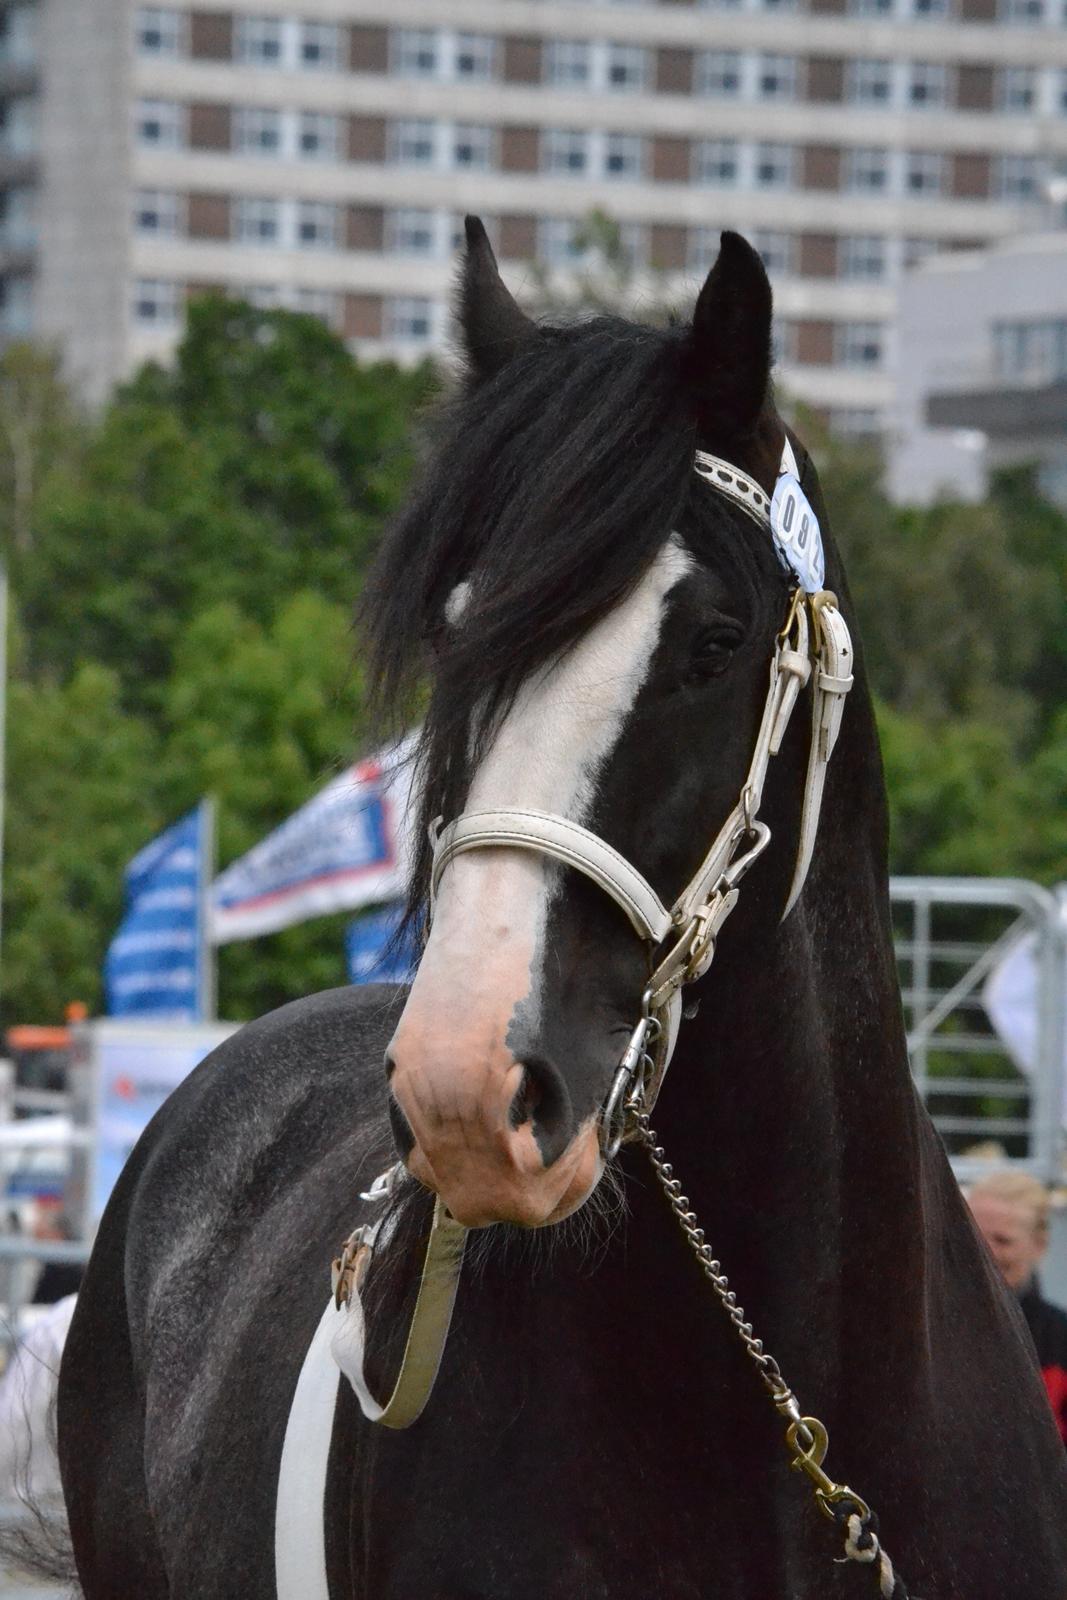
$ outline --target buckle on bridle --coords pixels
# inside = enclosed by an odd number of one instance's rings
[[[647,989],[642,998],[642,1014],[628,1041],[600,1115],[598,1130],[601,1151],[606,1160],[613,1159],[628,1134],[633,1119],[647,1109],[646,1100],[654,1069],[654,1060],[651,1051],[659,1037],[662,1026],[658,1018],[652,1014],[652,993]]]

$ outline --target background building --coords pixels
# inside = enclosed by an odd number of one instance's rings
[[[888,485],[895,500],[924,504],[943,492],[967,499],[984,498],[990,468],[1035,460],[1044,493],[1067,508],[1067,230],[1041,236],[1008,241],[992,249],[930,259],[901,286],[898,321],[899,365],[895,424],[891,432]]]
[[[575,261],[574,227],[596,206],[616,217],[646,294],[680,296],[713,258],[721,226],[738,227],[758,244],[776,281],[781,382],[847,430],[882,429],[892,414],[896,288],[905,269],[931,252],[1006,238],[1043,218],[1043,181],[1067,159],[1067,0],[615,0],[315,0],[143,6],[124,0],[15,0],[2,8],[2,330],[62,338],[71,371],[93,395],[175,340],[188,294],[217,288],[320,313],[367,354],[418,355],[447,341],[446,303],[458,222],[466,208],[484,215],[515,285],[531,259],[564,273]]]

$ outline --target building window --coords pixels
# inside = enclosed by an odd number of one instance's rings
[[[427,343],[432,337],[433,304],[429,299],[416,297],[398,297],[387,302],[386,327],[390,338],[402,343]]]
[[[542,168],[549,173],[576,176],[586,175],[589,167],[589,139],[586,131],[557,128],[547,128],[542,139]]]
[[[932,255],[937,253],[938,246],[936,240],[924,237],[906,237],[903,242],[903,265],[906,271],[915,267]]]
[[[881,235],[853,235],[843,237],[839,254],[840,274],[844,279],[855,281],[875,281],[883,279],[886,275],[887,258],[885,237]]]
[[[330,71],[338,70],[340,63],[339,34],[336,24],[310,21],[302,23],[299,50],[299,61],[303,68]]]
[[[159,7],[141,7],[136,14],[136,39],[140,53],[153,56],[173,58],[180,55],[182,44],[182,15],[175,9]]]
[[[864,408],[836,408],[831,412],[830,423],[832,432],[836,435],[859,438],[869,438],[879,435],[883,429],[882,415],[876,410]]]
[[[895,0],[848,0],[847,9],[848,13],[855,16],[884,17],[893,15]]]
[[[301,248],[316,249],[331,249],[337,246],[337,208],[333,203],[307,200],[299,202],[297,210],[296,241]]]
[[[795,99],[796,87],[796,60],[793,56],[769,54],[759,57],[757,82],[759,95],[765,99],[780,101]]]
[[[842,366],[854,368],[866,368],[880,366],[883,360],[884,332],[882,324],[866,322],[844,322],[837,325],[835,332],[835,360]]]
[[[1044,20],[1045,12],[1044,0],[1002,0],[1002,17],[1010,22],[1026,24],[1039,24]]]
[[[698,184],[726,187],[736,185],[739,179],[740,161],[739,143],[734,140],[711,140],[701,142],[696,146],[695,168],[695,180]]]
[[[892,99],[892,64],[887,60],[864,58],[857,58],[848,63],[847,78],[847,97],[852,103],[862,105],[888,105]]]
[[[276,17],[237,17],[236,22],[236,57],[243,64],[267,67],[279,67],[282,61],[282,21]]]
[[[1040,384],[1061,382],[1067,378],[1067,319],[1058,318],[1044,321],[995,323],[993,327],[994,366],[998,378]]]
[[[163,238],[176,238],[180,231],[180,210],[178,194],[169,191],[141,190],[136,193],[133,210],[134,228],[138,234]]]
[[[278,199],[256,196],[239,197],[236,203],[234,236],[239,243],[259,245],[276,245],[280,243],[280,205]]]
[[[792,236],[784,232],[757,230],[752,237],[752,242],[759,255],[768,274],[775,275],[784,275],[790,273],[792,261]]]
[[[1028,112],[1034,108],[1036,93],[1036,70],[1026,66],[1011,66],[1003,69],[1001,80],[1001,108],[1009,112]]]
[[[697,61],[696,83],[698,93],[713,97],[734,98],[740,96],[742,89],[742,58],[739,51],[715,51],[702,52]]]
[[[241,106],[236,109],[234,120],[234,143],[238,152],[245,155],[276,157],[281,153],[281,113],[274,109],[249,106]]]
[[[435,158],[435,124],[430,120],[401,120],[393,124],[390,131],[391,149],[391,159],[395,164],[409,166],[433,166]]]
[[[943,187],[943,154],[937,151],[911,151],[906,153],[905,164],[905,190],[908,195],[927,197],[940,195]]]
[[[640,135],[613,132],[608,134],[605,139],[603,164],[605,177],[616,179],[635,180],[642,176],[643,162],[643,141]]]
[[[793,148],[788,145],[773,143],[761,143],[756,146],[754,178],[757,187],[779,189],[787,188],[791,185],[793,172]]]
[[[937,19],[948,15],[948,0],[912,0],[912,13],[916,19]]]
[[[538,225],[538,258],[545,265],[558,268],[576,268],[588,260],[589,250],[582,236],[582,225],[570,218],[541,218]]]
[[[923,108],[944,106],[946,99],[947,75],[945,66],[939,63],[913,62],[910,68],[910,78],[908,86],[908,101],[911,106]]]
[[[183,107],[174,101],[143,100],[136,104],[136,123],[138,140],[141,144],[160,149],[179,149],[184,141],[184,122]]]
[[[1059,76],[1059,82],[1058,86],[1059,90],[1058,101],[1060,112],[1067,112],[1067,69],[1061,69]],[[1065,8],[1065,21],[1067,21],[1067,8]]]
[[[588,86],[591,78],[591,54],[588,40],[549,40],[545,69],[547,82],[554,87]]]
[[[492,164],[492,128],[482,125],[457,124],[453,130],[452,145],[452,161],[455,168],[483,171],[489,170]]]
[[[178,284],[167,280],[139,279],[134,284],[133,310],[135,321],[142,326],[171,327],[178,323],[181,303]]]
[[[883,148],[856,147],[848,150],[845,165],[845,186],[849,191],[861,193],[886,193],[889,186],[889,152]]]
[[[298,151],[302,158],[316,160],[336,160],[338,152],[338,120],[333,114],[305,111],[300,114],[298,141]]]
[[[611,90],[638,92],[644,87],[646,73],[646,59],[644,49],[638,46],[611,43],[608,47],[606,70],[606,84]]]
[[[999,193],[1003,199],[1015,201],[1030,201],[1039,198],[1039,168],[1038,159],[1031,155],[1008,155],[1001,156],[999,163]]]
[[[37,244],[37,189],[28,185],[16,185],[0,192],[0,240],[9,248],[16,250],[32,250]]]
[[[402,209],[389,212],[386,221],[386,236],[388,249],[397,254],[426,257],[436,256],[435,216],[431,210]]]
[[[494,65],[494,39],[489,35],[470,33],[460,33],[456,38],[454,76],[461,81],[486,82],[492,80]]]
[[[435,32],[427,30],[409,30],[397,30],[393,36],[393,69],[399,76],[422,78],[434,78],[438,76],[440,56],[439,37]]]
[[[336,294],[328,290],[299,284],[295,289],[292,296],[292,310],[299,314],[313,317],[330,327],[336,327],[338,323],[338,302]]]

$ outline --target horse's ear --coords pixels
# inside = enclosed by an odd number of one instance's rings
[[[698,297],[685,352],[685,376],[693,394],[702,441],[710,444],[752,432],[766,398],[770,375],[772,298],[770,285],[760,256],[741,235],[727,230],[721,234],[720,251]]]
[[[465,219],[466,251],[461,273],[459,311],[465,349],[472,370],[478,378],[491,378],[522,349],[532,344],[538,337],[537,325],[523,313],[501,279],[493,251],[481,219],[468,215]]]

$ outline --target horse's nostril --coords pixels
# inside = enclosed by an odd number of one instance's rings
[[[509,1109],[509,1120],[514,1129],[529,1123],[540,1150],[545,1166],[551,1165],[566,1149],[573,1135],[571,1099],[561,1075],[553,1065],[543,1058],[532,1057],[521,1063],[524,1068],[522,1080]]]
[[[388,1101],[388,1114],[394,1142],[401,1161],[406,1161],[415,1145],[415,1138],[409,1122],[394,1097],[390,1095]]]

